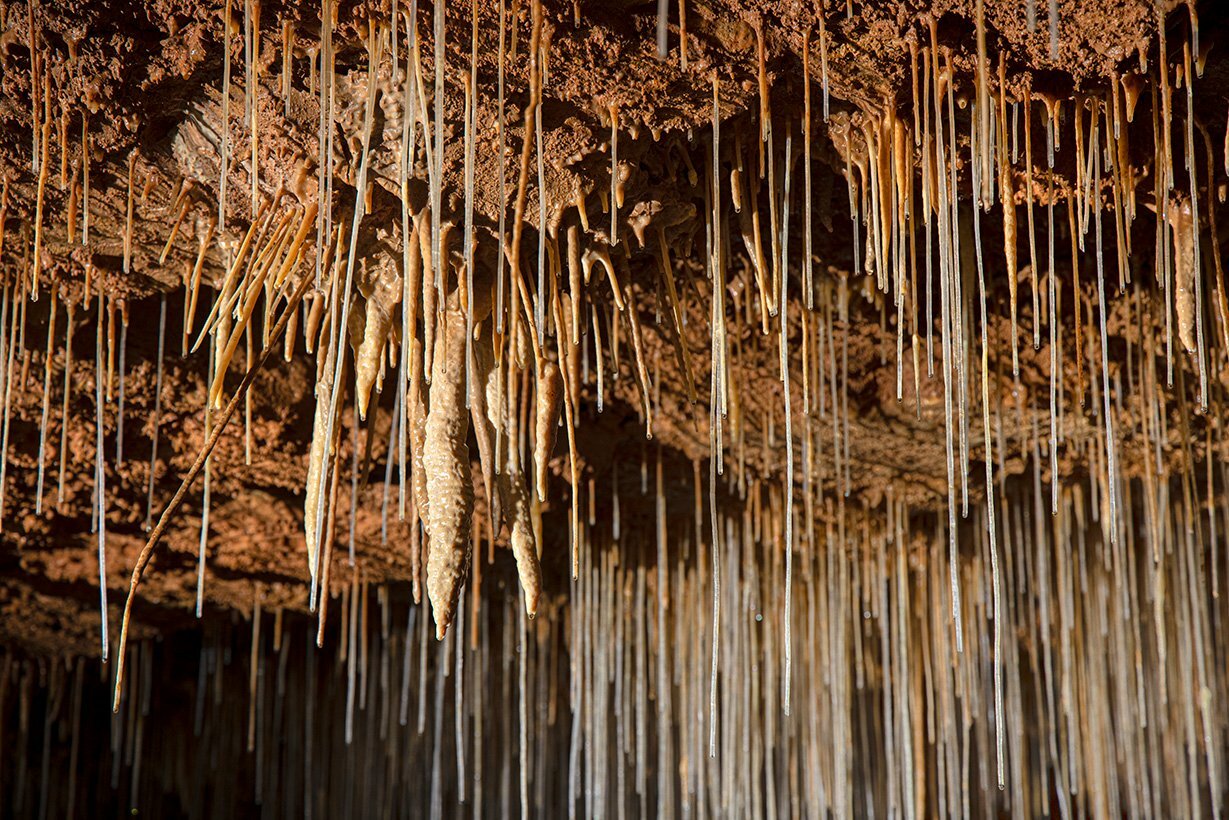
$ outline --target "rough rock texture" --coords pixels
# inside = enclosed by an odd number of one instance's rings
[[[164,0],[139,4],[58,0],[37,6],[32,38],[25,4],[0,9],[0,160],[7,184],[5,276],[24,269],[37,209],[38,176],[32,172],[31,40],[45,76],[50,127],[40,277],[78,300],[87,274],[129,306],[123,462],[115,461],[119,396],[106,408],[108,582],[114,618],[143,538],[151,436],[156,423],[162,433],[153,482],[156,515],[203,443],[207,366],[203,351],[182,358],[184,284],[217,209],[220,132],[227,126],[233,155],[226,202],[227,223],[203,256],[203,280],[219,284],[251,218],[250,136],[245,113],[240,3],[233,11],[230,124],[221,125],[222,29],[219,4]],[[671,23],[668,59],[656,58],[654,2],[547,2],[549,67],[542,109],[547,231],[560,237],[582,202],[597,239],[606,235],[611,109],[617,109],[627,263],[654,389],[653,440],[646,443],[635,368],[626,357],[598,415],[591,385],[582,388],[578,442],[582,475],[608,483],[617,460],[626,517],[652,517],[652,499],[640,494],[641,464],[664,452],[669,496],[685,509],[692,499],[692,462],[708,458],[707,387],[694,407],[655,294],[658,228],[693,276],[703,276],[705,166],[714,76],[719,83],[722,139],[754,139],[759,112],[757,32],[762,32],[772,115],[782,122],[800,117],[803,33],[811,28],[810,75],[820,79],[816,4],[787,0],[687,0],[687,70],[680,68],[678,27]],[[94,446],[94,307],[76,307],[66,454],[60,452],[64,336],[55,341],[44,510],[34,511],[47,308],[30,304],[14,390],[0,565],[0,639],[38,651],[97,652],[97,569],[90,523]],[[301,355],[262,374],[251,391],[250,462],[245,459],[244,424],[233,424],[213,456],[206,607],[246,611],[259,584],[265,608],[306,609],[307,570],[303,559],[302,498],[313,413],[314,360]],[[907,375],[902,402],[896,399],[895,327],[870,279],[854,276],[841,141],[815,119],[816,195],[815,258],[827,288],[847,278],[851,297],[847,338],[852,503],[876,506],[890,487],[922,512],[942,507],[946,487],[941,383],[923,378],[919,397]],[[935,19],[939,44],[951,51],[962,99],[971,95],[974,2],[856,2],[853,16],[828,14],[827,78],[835,127],[849,128],[887,105],[910,117],[910,45],[925,41],[924,16]],[[1080,89],[1102,87],[1155,51],[1157,19],[1150,1],[1061,2],[1060,56],[1050,57],[1045,19],[1030,33],[1021,0],[986,0],[985,18],[993,55],[1007,51],[1007,86],[1067,97]],[[315,6],[267,2],[260,13],[259,190],[308,202],[317,197],[318,15]],[[397,144],[403,103],[385,64],[371,148],[371,204],[359,237],[359,288],[369,294],[401,246]],[[384,462],[393,396],[374,395],[364,435],[354,540],[358,571],[370,581],[410,577],[409,531],[390,514],[386,539],[381,536]],[[783,420],[774,343],[751,320],[731,324],[732,344],[742,345],[743,458],[751,474],[780,475]],[[337,15],[336,213],[348,217],[353,204],[368,67],[363,38],[376,3],[344,4]],[[202,507],[198,490],[176,518],[143,586],[136,612],[136,632],[173,630],[191,618]],[[496,154],[498,5],[480,2],[475,203],[481,268],[493,271],[500,195]],[[469,69],[468,2],[448,3],[444,213],[460,225],[464,98],[459,74]],[[993,390],[1003,408],[1008,453],[1015,454],[1044,416],[1050,351],[1022,343],[1019,381],[999,354]],[[509,203],[513,200],[526,104],[529,3],[509,3],[516,34],[509,40],[505,99]],[[567,446],[561,434],[554,455],[555,489],[542,511],[547,596],[566,591]],[[1206,123],[1223,120],[1226,87],[1222,62],[1197,85],[1197,112]],[[168,318],[161,418],[153,418],[158,304],[167,293]],[[1094,432],[1091,418],[1073,423],[1061,468],[1078,476]],[[708,304],[684,297],[690,351],[707,348]],[[993,328],[998,354],[1008,349],[1007,282],[996,280]],[[1136,328],[1118,314],[1110,316],[1112,357],[1121,362]],[[424,2],[419,26],[428,94],[434,71],[430,16]],[[528,187],[526,248],[536,244],[540,194],[533,173]],[[131,266],[123,273],[130,156],[134,164]],[[282,94],[282,34],[293,31],[292,91]],[[997,215],[984,220],[986,256],[1003,255]],[[188,208],[164,263],[160,262],[185,184]],[[1073,152],[1065,145],[1059,156],[1057,187],[1064,191],[1072,178]],[[420,207],[429,197],[422,158],[408,194]],[[351,461],[351,408],[344,402],[341,465]],[[1140,138],[1132,160],[1146,177],[1151,140]],[[1125,442],[1124,471],[1138,472],[1138,443]],[[1022,334],[1032,328],[1027,287],[1021,284]],[[1139,253],[1151,254],[1151,227],[1139,222]],[[1045,151],[1040,116],[1034,119],[1033,151]],[[348,524],[338,520],[337,555],[348,547]],[[64,502],[56,500],[55,476],[64,461]],[[333,579],[345,585],[350,570],[339,556]],[[597,517],[609,516],[608,491],[595,501]],[[349,512],[346,469],[338,519]],[[1146,100],[1132,128],[1147,133]],[[66,235],[72,200],[78,212],[75,235]],[[89,165],[89,207],[81,189],[83,164]],[[1002,466],[1011,475],[1025,466],[1012,454]],[[1217,9],[1205,9],[1204,31],[1214,30]],[[493,571],[514,578],[510,555]],[[78,241],[88,209],[89,242]],[[486,514],[481,485],[476,515]],[[694,375],[707,385],[706,363]]]

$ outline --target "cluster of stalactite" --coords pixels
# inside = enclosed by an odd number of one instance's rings
[[[1097,520],[1084,483],[1061,492],[1056,516],[1039,469],[998,489],[1001,584],[990,584],[991,543],[981,509],[971,516],[959,565],[948,566],[943,518],[891,500],[883,510],[831,506],[815,531],[794,528],[795,572],[787,588],[783,486],[758,482],[715,514],[721,538],[710,541],[706,512],[670,509],[660,496],[657,517],[615,533],[607,522],[581,521],[582,560],[567,597],[531,621],[508,592],[469,585],[445,640],[433,641],[428,615],[398,588],[369,585],[357,573],[333,595],[326,650],[317,649],[317,626],[299,615],[263,610],[259,590],[245,622],[209,617],[199,633],[128,646],[129,695],[111,716],[108,668],[92,658],[31,659],[8,652],[0,662],[0,720],[5,812],[15,816],[83,816],[100,806],[193,816],[244,816],[253,804],[269,816],[563,816],[825,816],[1216,816],[1221,812],[1229,717],[1217,706],[1229,695],[1222,635],[1228,611],[1207,549],[1214,515],[1229,523],[1229,504],[1213,512],[1191,504],[1178,480],[1160,486],[1161,511],[1148,510],[1140,484],[1123,484],[1123,519]],[[952,617],[949,570],[961,577],[965,610],[960,634]],[[661,490],[659,472],[643,487],[624,479],[625,503]],[[1001,728],[995,739],[995,684],[1002,685]],[[797,651],[792,666],[778,662],[790,640]],[[996,788],[996,756],[1011,788]],[[791,593],[794,607],[791,634],[784,602]]]
[[[610,175],[566,202],[549,202],[541,122],[553,25],[539,2],[499,12],[499,32],[480,31],[478,11],[396,2],[362,22],[364,64],[345,79],[362,91],[357,132],[345,134],[338,113],[337,3],[325,0],[305,82],[319,102],[319,129],[293,179],[261,180],[260,106],[291,96],[303,33],[283,25],[280,83],[262,75],[260,2],[224,8],[216,178],[183,178],[174,197],[162,259],[186,241],[193,251],[178,293],[159,297],[155,397],[140,434],[150,438],[146,527],[154,532],[133,573],[128,605],[164,527],[198,476],[203,479],[196,612],[205,599],[214,444],[242,405],[246,459],[251,457],[252,379],[273,355],[314,357],[316,405],[302,498],[312,644],[323,647],[341,594],[338,652],[316,657],[305,626],[269,631],[255,610],[247,711],[219,698],[235,636],[210,633],[203,651],[194,731],[142,739],[143,719],[160,709],[156,645],[119,646],[110,781],[131,766],[130,800],[209,792],[217,770],[200,762],[228,751],[245,724],[257,799],[286,810],[400,812],[426,793],[405,775],[432,761],[431,810],[455,799],[525,813],[563,801],[583,813],[847,813],[963,814],[974,809],[1099,815],[1220,812],[1225,724],[1219,547],[1229,526],[1224,431],[1229,322],[1217,219],[1229,151],[1195,115],[1194,90],[1207,54],[1192,4],[1178,56],[1158,11],[1156,48],[1100,85],[1062,98],[1008,72],[1010,53],[992,60],[979,0],[974,75],[962,77],[930,18],[909,28],[911,88],[878,106],[831,105],[826,18],[806,38],[801,112],[772,109],[763,22],[758,32],[759,111],[731,116],[714,73],[711,129],[678,155],[688,218],[624,201],[636,169],[619,160],[620,112],[608,109]],[[55,105],[33,5],[30,12],[33,217],[12,230],[7,183],[0,208],[0,249],[8,250],[0,310],[0,524],[4,524],[14,404],[41,404],[36,458],[24,459],[39,515],[52,485],[62,506],[70,424],[94,429],[93,494],[104,662],[111,646],[107,575],[108,477],[124,459],[126,348],[133,303],[112,285],[132,270],[134,223],[149,192],[136,153],[127,155],[122,269],[42,278],[46,184],[58,176],[66,237],[91,246],[90,111]],[[850,316],[865,300],[883,317],[882,362],[895,352],[896,400],[940,382],[947,497],[927,512],[893,499],[871,506],[851,495]],[[662,405],[663,363],[645,352],[651,321],[710,446],[706,466],[696,462],[694,524],[669,527],[658,450],[655,530],[621,533],[618,480],[584,473],[577,427],[604,408],[608,380],[627,379],[649,438]],[[4,678],[23,743],[11,754],[18,814],[87,794],[50,786],[55,739],[77,733],[83,666],[10,660]],[[351,567],[360,478],[382,454],[384,519],[405,522],[415,605],[426,591],[432,619],[380,592],[380,629],[367,622],[367,589],[333,577],[348,516]],[[174,499],[155,498],[168,310],[182,304],[181,353],[209,356],[204,449]],[[475,214],[480,43],[499,42],[497,154],[498,219]],[[820,259],[812,233],[834,176],[848,189],[852,269]],[[544,589],[542,506],[554,492],[567,502],[570,588]],[[521,590],[493,602],[480,590],[481,541],[510,546]],[[524,62],[529,82],[517,140],[504,131],[504,59]],[[777,394],[753,398],[749,361],[766,348],[777,362]],[[463,27],[471,45],[468,71],[446,66],[446,29]],[[75,368],[91,370],[92,418],[72,415]],[[821,128],[845,167],[835,173],[812,155]],[[401,205],[390,224],[373,226],[376,189]],[[1134,223],[1153,209],[1156,241],[1143,253]],[[461,140],[460,174],[446,174],[445,139]],[[395,180],[370,173],[377,151],[395,157]],[[462,87],[463,117],[446,121],[445,96]],[[1006,478],[1008,456],[1031,464],[1032,480]],[[72,357],[87,332],[95,338],[93,367]],[[1039,390],[1020,389],[1022,365],[1042,371]],[[609,499],[610,521],[592,520],[595,495]],[[765,471],[747,467],[747,450],[761,444]],[[231,68],[244,55],[241,112]],[[555,449],[564,450],[563,481],[551,481]],[[224,259],[221,277],[206,280],[206,258]],[[811,111],[815,66],[823,105]],[[1003,251],[982,254],[992,229]],[[646,495],[652,458],[639,465]]]

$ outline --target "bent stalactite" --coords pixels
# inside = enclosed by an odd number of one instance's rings
[[[1217,4],[1142,0],[833,3],[472,1],[295,4],[153,0],[120,24],[103,3],[43,1],[0,11],[0,394],[0,815],[46,817],[129,811],[172,815],[473,816],[1220,816],[1225,803],[1229,729],[1225,656],[1229,326],[1221,224],[1229,177],[1228,85],[1216,45],[1229,20]]]

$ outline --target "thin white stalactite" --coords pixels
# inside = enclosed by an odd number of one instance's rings
[[[355,539],[357,523],[358,493],[359,495],[360,423],[356,397],[353,409],[353,416],[354,422],[351,427],[351,482],[349,508],[348,551],[348,566],[353,569],[356,565],[355,558]]]
[[[195,595],[195,616],[199,619],[203,617],[204,592],[207,563],[207,552],[210,527],[210,519],[212,480],[212,466],[213,458],[211,453],[206,459],[203,472],[202,487],[202,508],[198,544],[197,579]],[[212,433],[212,414],[207,400],[204,409],[204,436],[207,441]],[[216,350],[216,338],[211,334],[208,361],[213,361]]]
[[[546,217],[547,213],[542,115],[542,107],[540,103],[534,106],[534,135],[537,172],[538,200],[537,284],[536,301],[534,307],[538,347],[545,345],[546,319],[546,302],[550,299],[546,283],[546,238],[547,234]],[[538,92],[540,98],[546,83],[546,75],[544,64],[547,54],[544,46],[536,63],[539,67]]]
[[[128,308],[125,302],[121,309],[120,347],[119,358],[117,423],[116,434],[116,465],[123,463],[123,450],[126,395],[126,380],[125,375],[126,367],[127,338],[129,322]]]
[[[82,227],[81,242],[84,246],[89,244],[90,209],[90,157],[92,150],[88,127],[88,113],[82,111],[82,118],[81,156],[83,177],[82,210]]]
[[[609,205],[610,219],[609,243],[613,248],[618,242],[617,228],[618,224],[618,129],[619,121],[618,108],[612,105],[609,109],[610,125],[611,125],[610,150],[611,163]]]
[[[496,148],[499,191],[498,240],[496,287],[494,312],[495,330],[501,335],[504,331],[505,312],[504,305],[505,279],[507,275],[506,242],[507,193],[505,115],[505,47],[507,30],[506,7],[507,0],[499,0],[498,18],[499,22],[497,66],[497,143]]]
[[[0,529],[3,525],[7,483],[8,449],[8,441],[12,418],[11,413],[11,402],[18,308],[16,302],[22,298],[18,284],[3,287],[3,305],[0,309],[0,399],[3,406],[3,416],[0,420],[0,488]]]
[[[446,45],[445,41],[446,3],[435,3],[433,7],[434,45],[434,81],[433,116],[435,153],[434,158],[435,173],[434,188],[431,198],[432,214],[432,255],[435,289],[442,304],[445,295],[443,281],[445,262],[443,250],[441,225],[444,220],[442,204],[443,173],[444,169],[445,65]]]
[[[783,386],[785,425],[786,473],[783,489],[785,496],[784,545],[785,553],[784,627],[783,632],[784,656],[782,705],[785,716],[791,715],[792,647],[792,635],[793,527],[793,506],[794,456],[792,411],[790,381],[788,310],[788,248],[791,180],[792,176],[792,128],[786,127],[781,236],[779,337],[780,359],[780,376]]]
[[[49,301],[49,312],[47,345],[44,363],[44,379],[41,418],[39,436],[35,513],[41,516],[44,483],[47,428],[49,417],[51,381],[55,331],[58,308],[58,280],[54,280]]]
[[[984,447],[983,461],[985,470],[987,531],[991,556],[992,578],[994,713],[997,785],[1000,790],[1005,788],[1006,752],[1005,748],[1002,668],[1002,614],[1000,608],[1000,581],[995,514],[995,493],[993,475],[994,462],[990,416],[987,297],[985,270],[981,250],[980,209],[975,206],[972,210],[976,250],[976,262],[980,295],[981,371],[981,395]],[[978,167],[974,162],[972,172],[973,186],[975,197],[979,179]]]
[[[65,481],[65,471],[68,453],[68,424],[69,408],[72,386],[72,374],[73,366],[72,343],[76,307],[74,301],[70,299],[66,302],[67,322],[65,337],[65,365],[64,384],[60,418],[61,422],[60,457],[57,485],[57,508],[62,508],[64,499]],[[0,331],[0,349],[3,345],[3,333]],[[0,328],[4,325],[0,317]]]
[[[1048,8],[1049,24],[1049,36],[1050,58],[1053,60],[1059,60],[1059,19],[1058,0],[1049,0]]]
[[[964,322],[965,318],[961,262],[961,241],[957,168],[957,135],[954,83],[954,68],[950,52],[948,58],[948,69],[952,76],[947,85],[949,153],[949,200],[951,235],[951,256],[952,274],[948,281],[952,292],[950,318],[953,325],[954,340],[952,349],[956,371],[959,473],[961,494],[961,517],[968,517],[968,472],[969,450],[968,446],[967,347]]]
[[[33,126],[31,135],[32,141],[32,151],[31,160],[32,172],[36,174],[40,172],[40,160],[45,154],[44,145],[46,138],[45,134],[40,141],[40,130],[38,126],[40,103],[40,90],[44,85],[40,80],[40,71],[43,67],[42,51],[39,47],[40,35],[36,21],[38,4],[32,2],[27,5],[27,27],[30,70],[31,109]]]
[[[232,0],[226,0],[223,11],[222,26],[223,32],[222,43],[223,76],[221,90],[221,113],[219,158],[218,215],[217,228],[220,233],[226,228],[226,212],[227,182],[229,174],[229,141],[231,73],[231,59],[230,36]],[[86,204],[87,226],[84,230],[88,233],[88,181]]]
[[[411,377],[410,360],[416,329],[417,316],[411,315],[410,303],[418,294],[411,294],[410,270],[414,258],[421,269],[421,258],[414,255],[421,252],[417,228],[411,229],[412,216],[409,205],[409,180],[412,175],[416,143],[416,131],[418,115],[417,85],[409,64],[417,48],[417,0],[411,0],[405,19],[407,52],[407,59],[402,80],[404,85],[400,160],[402,251],[401,347],[398,357],[399,371],[396,395],[400,414],[397,425],[398,497],[398,521],[404,521],[406,517],[408,426],[403,418],[408,412],[408,384]]]
[[[938,185],[938,230],[940,250],[941,340],[943,370],[948,509],[948,561],[950,573],[951,601],[955,641],[958,653],[963,651],[959,573],[957,560],[959,552],[955,494],[955,467],[953,449],[952,396],[953,352],[952,313],[950,280],[955,275],[951,267],[959,261],[953,259],[948,186],[946,147],[943,123],[943,97],[938,58],[936,24],[932,21],[930,25],[931,50],[934,55],[935,151],[936,178]]]
[[[478,67],[478,17],[477,0],[471,0],[471,42],[470,69],[466,90],[464,180],[465,189],[464,210],[465,307],[466,312],[465,405],[469,409],[472,372],[474,325],[474,302],[476,297],[474,291],[474,198],[475,176],[475,144],[477,137]]]
[[[803,211],[804,227],[803,290],[807,310],[814,310],[813,252],[812,237],[812,204],[813,198],[811,156],[812,115],[811,111],[810,78],[810,30],[808,29],[804,38],[803,68],[804,72],[803,94],[804,100],[803,127],[803,149],[804,195]]]
[[[386,452],[385,467],[381,508],[381,545],[387,544],[388,524],[388,505],[392,478],[396,461],[396,447],[402,427],[401,419],[404,415],[402,408],[402,402],[404,398],[404,392],[398,392],[395,396],[392,418],[390,422],[388,447]]]
[[[104,369],[103,352],[103,290],[100,286],[96,319],[95,392],[95,448],[95,499],[97,522],[97,545],[101,634],[101,656],[104,664],[109,656],[109,622],[106,573],[106,502],[103,427],[104,412],[103,407],[103,373]]]
[[[1191,43],[1184,44],[1184,56],[1187,115],[1185,119],[1185,161],[1189,174],[1191,218],[1191,236],[1190,240],[1193,258],[1197,372],[1199,380],[1198,389],[1200,411],[1206,412],[1208,408],[1208,375],[1203,322],[1203,277],[1201,271],[1200,221],[1198,207],[1197,162],[1194,139],[1195,118],[1193,92],[1194,78],[1192,70]],[[1197,32],[1197,24],[1192,21],[1193,32]],[[1194,16],[1194,4],[1188,6]]]
[[[1102,376],[1102,392],[1108,477],[1109,523],[1108,529],[1112,545],[1117,547],[1119,534],[1118,517],[1119,504],[1118,493],[1118,462],[1109,376],[1107,320],[1107,312],[1104,280],[1100,190],[1101,156],[1099,136],[1099,110],[1094,104],[1092,132],[1094,179],[1094,189],[1097,193],[1094,209],[1094,222],[1097,271],[1097,286],[1100,338],[1100,352]]]
[[[668,18],[669,0],[658,0],[657,7],[656,34],[656,55],[659,60],[665,60],[668,55]]]
[[[328,183],[332,158],[327,135],[332,126],[331,96],[333,85],[332,73],[329,69],[332,57],[332,21],[331,0],[322,0],[320,16],[321,22],[321,44],[319,52],[320,70],[320,90],[318,130],[317,197],[322,206],[317,210],[317,226],[315,268],[316,289],[320,289],[324,266],[327,241],[331,235],[331,219],[332,211],[331,190]]]
[[[379,61],[381,40],[372,32],[368,55],[369,59],[362,141],[362,154],[359,168],[347,255],[345,279],[341,294],[340,315],[331,328],[331,347],[334,359],[334,369],[331,378],[331,389],[325,420],[325,465],[331,461],[328,455],[339,415],[342,380],[346,360],[345,343],[352,300],[355,262],[359,231],[365,200],[370,156],[369,150],[377,87],[375,79]],[[315,533],[322,533],[325,520],[326,500],[331,493],[325,491],[328,468],[320,470],[315,517]],[[327,589],[321,593],[327,595]],[[313,583],[316,576],[313,572]]]
[[[826,124],[829,120],[830,102],[828,75],[828,38],[825,20],[826,15],[821,2],[821,8],[818,14],[820,29],[821,82],[822,96],[822,109],[823,119]]]
[[[152,436],[149,475],[147,491],[147,509],[143,529],[148,532],[152,525],[152,507],[160,429],[161,425],[162,390],[167,306],[167,298],[164,292],[160,299],[155,390],[155,400],[153,414],[153,432]]]
[[[245,95],[249,129],[251,194],[250,207],[253,214],[258,210],[260,173],[259,172],[259,121],[260,21],[260,0],[246,0],[245,19],[247,30],[245,45],[245,59],[247,75],[245,79]]]
[[[718,686],[721,628],[721,577],[720,573],[721,539],[717,498],[717,481],[720,450],[723,446],[721,425],[724,372],[724,290],[724,270],[721,263],[720,237],[720,93],[718,76],[714,72],[712,98],[712,153],[711,157],[712,213],[710,220],[713,236],[708,262],[711,270],[712,304],[710,327],[712,337],[711,364],[709,455],[709,495],[712,565],[712,636],[709,691],[709,728],[708,757],[716,758],[718,730]],[[599,350],[599,367],[602,358]]]

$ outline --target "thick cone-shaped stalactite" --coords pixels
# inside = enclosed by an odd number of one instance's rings
[[[1224,258],[1229,231],[1229,13],[1212,0],[232,0],[22,0],[0,6],[0,817],[324,817],[1221,817],[1229,800],[1229,301]]]

